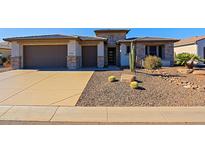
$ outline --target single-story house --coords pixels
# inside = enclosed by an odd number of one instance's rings
[[[184,53],[182,52],[188,53],[195,54],[201,57],[201,58],[205,58],[205,36],[196,36],[194,37],[193,37],[182,39],[179,41],[174,43],[174,50],[175,54]]]
[[[179,40],[170,38],[146,37],[141,37],[127,38],[126,36],[129,31],[128,29],[101,29],[95,31],[96,36],[80,36],[74,35],[74,36],[54,34],[56,35],[50,35],[30,36],[22,37],[4,38],[5,41],[11,42],[12,46],[11,55],[11,62],[13,67],[17,69],[20,68],[61,68],[76,69],[84,67],[95,67],[102,68],[106,66],[117,66],[122,67],[129,66],[129,59],[130,45],[132,41],[136,48],[136,58],[138,62],[138,65],[141,65],[141,61],[148,55],[155,55],[160,57],[164,66],[172,66],[174,63],[174,42]]]
[[[0,57],[9,57],[11,54],[11,43],[7,42],[0,42]]]

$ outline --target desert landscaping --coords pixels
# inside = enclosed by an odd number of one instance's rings
[[[154,70],[142,69],[136,69],[136,80],[139,84],[139,88],[135,89],[130,88],[129,82],[121,82],[120,79],[122,74],[132,74],[128,69],[117,71],[96,71],[91,78],[77,103],[77,106],[205,106],[205,74],[204,76],[205,69],[193,68],[195,70],[189,71],[183,67],[166,67]],[[115,78],[119,79],[115,82],[110,82],[107,80],[110,75],[117,77]]]

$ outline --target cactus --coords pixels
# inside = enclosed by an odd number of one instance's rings
[[[129,60],[130,70],[131,72],[135,72],[136,64],[136,60],[135,62],[136,58],[135,47],[133,42],[131,42],[131,48],[130,46],[131,51],[129,55]]]

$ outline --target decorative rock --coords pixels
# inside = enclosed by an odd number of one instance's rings
[[[121,76],[121,80],[119,81],[124,82],[131,82],[135,81],[136,77],[135,75],[126,74],[122,74]]]
[[[177,71],[183,74],[189,74],[193,72],[193,69],[188,69],[185,68],[181,69],[177,69]]]
[[[182,87],[189,89],[190,87],[191,89],[191,85],[186,85]]]

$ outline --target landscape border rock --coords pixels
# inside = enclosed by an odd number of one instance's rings
[[[189,74],[193,72],[194,70],[193,69],[181,68],[176,70],[179,71],[177,72],[184,74]]]

